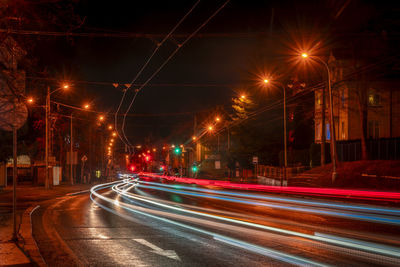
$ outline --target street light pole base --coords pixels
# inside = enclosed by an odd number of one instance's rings
[[[336,180],[337,176],[337,172],[332,172],[332,184],[334,184]]]

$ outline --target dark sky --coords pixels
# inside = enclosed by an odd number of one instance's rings
[[[254,84],[258,70],[262,69],[267,63],[285,65],[285,57],[289,55],[287,47],[295,45],[294,38],[303,32],[309,39],[314,36],[323,35],[335,24],[339,30],[351,16],[355,18],[361,14],[372,14],[374,3],[370,1],[329,0],[325,1],[257,1],[233,0],[201,30],[199,34],[216,34],[216,36],[195,37],[186,44],[138,96],[130,113],[135,114],[158,114],[188,112],[182,115],[147,117],[129,117],[127,124],[127,134],[132,137],[132,143],[140,143],[143,138],[150,134],[156,137],[166,137],[173,133],[175,127],[188,127],[193,119],[193,112],[209,109],[219,105],[228,105],[232,97],[242,90],[249,90]],[[97,110],[115,112],[122,95],[121,88],[115,89],[111,83],[129,84],[161,38],[138,38],[94,37],[86,36],[69,38],[57,37],[45,42],[43,47],[45,51],[40,58],[58,75],[76,81],[74,86],[78,91],[73,94],[73,100],[83,101],[87,98],[92,101]],[[105,1],[88,0],[74,2],[74,11],[85,22],[73,32],[132,33],[147,33],[164,35],[177,23],[196,1]],[[225,1],[202,1],[176,31],[178,35],[165,43],[136,82],[142,83],[149,77],[184,38],[181,34],[186,35],[192,32],[211,15]],[[107,82],[103,85],[77,81]],[[127,94],[127,100],[131,100],[132,94]],[[128,105],[126,100],[122,110]],[[273,12],[272,26],[270,17]]]

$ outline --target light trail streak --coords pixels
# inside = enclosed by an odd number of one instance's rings
[[[98,198],[108,203],[113,204],[130,212],[134,213],[171,224],[210,236],[214,239],[231,245],[243,249],[288,263],[303,266],[326,266],[324,264],[301,257],[288,254],[271,249],[259,246],[232,238],[228,237],[195,227],[175,221],[134,209],[126,203],[120,202],[116,203],[113,199],[108,198],[97,193],[98,190],[111,187],[115,182],[99,185],[92,187],[90,197],[95,204],[112,213],[131,221],[134,219],[126,214],[123,214],[103,205],[93,198],[93,195]],[[122,184],[125,182],[118,181],[118,183]]]
[[[313,235],[306,234],[269,226],[257,224],[249,222],[208,214],[180,208],[178,207],[166,205],[155,201],[143,198],[119,189],[118,186],[120,185],[116,185],[112,187],[114,191],[124,196],[155,205],[165,208],[197,215],[201,216],[229,222],[248,226],[283,234],[295,236],[305,238],[312,240],[333,244],[338,246],[342,246],[358,250],[366,251],[372,253],[377,253],[392,257],[400,257],[400,250],[396,248],[379,244],[357,240],[338,237],[316,233]]]
[[[263,195],[239,193],[228,191],[199,188],[197,187],[192,187],[181,185],[174,185],[162,184],[153,182],[145,181],[141,181],[137,180],[138,183],[143,184],[149,184],[164,187],[176,189],[182,189],[222,195],[225,195],[256,199],[269,200],[282,202],[302,204],[306,205],[315,206],[322,206],[326,207],[343,209],[347,210],[356,211],[354,210],[363,212],[364,210],[371,211],[375,213],[388,214],[400,215],[400,209],[390,208],[386,208],[371,206],[366,206],[350,204],[338,204],[334,203],[317,201],[309,200],[300,200],[292,198],[286,197],[262,196]]]
[[[273,208],[303,212],[324,215],[339,217],[343,218],[360,220],[373,222],[393,224],[394,225],[400,225],[400,219],[396,217],[390,216],[378,216],[373,214],[338,211],[333,211],[321,209],[311,208],[296,206],[288,206],[277,204],[267,203],[258,201],[236,198],[224,196],[210,195],[202,193],[190,192],[179,190],[167,188],[163,188],[156,186],[149,186],[141,184],[140,183],[139,187],[151,189],[184,195],[214,199],[236,203]]]
[[[282,187],[270,186],[255,184],[247,184],[233,183],[225,181],[187,178],[182,178],[157,175],[149,173],[146,173],[142,176],[164,179],[181,183],[191,184],[219,186],[220,187],[241,190],[245,190],[280,193],[287,193],[305,195],[329,197],[349,199],[347,198],[362,199],[380,201],[400,202],[400,193],[392,192],[368,191],[357,190],[339,189],[321,188],[299,187]]]

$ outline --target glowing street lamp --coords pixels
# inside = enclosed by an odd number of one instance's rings
[[[219,122],[220,120],[219,116],[218,118],[217,116],[215,119],[216,122]]]
[[[112,130],[113,128],[112,124],[111,126],[110,124],[108,127],[109,130]]]
[[[104,116],[100,115],[102,116],[99,116],[99,120],[102,121],[104,120]]]
[[[27,102],[30,104],[32,104],[34,101],[35,100],[31,97],[27,99]]]
[[[209,125],[211,126],[208,126],[208,130],[211,131],[213,130],[213,126]]]
[[[286,119],[287,121],[286,114],[286,90],[285,86],[281,83],[277,81],[273,81],[273,82],[281,87],[283,91],[284,99],[283,104],[284,102],[283,110],[284,108],[284,175],[283,179],[286,179],[287,160],[287,134]],[[267,84],[271,81],[267,79],[265,79],[262,81],[266,84]],[[281,186],[283,185],[283,181],[281,181]]]
[[[83,107],[85,108],[83,109],[89,109],[90,105],[89,104],[85,104]]]
[[[113,132],[112,135],[113,136],[115,137],[117,135],[116,132]]]
[[[192,139],[193,140],[195,141],[197,138],[196,136],[193,136]]]
[[[314,59],[320,63],[326,68],[328,81],[329,98],[330,108],[330,119],[331,141],[331,155],[333,167],[332,178],[332,183],[334,182],[337,176],[336,167],[337,164],[336,159],[336,144],[335,129],[335,125],[333,111],[333,98],[332,94],[331,83],[330,72],[328,64],[317,56],[310,56],[310,58]],[[307,53],[303,53],[300,55],[304,58],[305,58],[309,57]]]
[[[245,99],[246,97],[243,93],[240,97],[241,99]]]

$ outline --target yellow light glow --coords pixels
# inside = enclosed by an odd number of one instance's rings
[[[213,129],[213,126],[209,126],[208,129],[210,131],[214,130]]]
[[[241,98],[244,99],[247,97],[245,95],[241,95]]]
[[[302,55],[300,55],[304,58],[307,58],[308,56],[308,54],[306,53],[302,53]]]
[[[264,79],[264,83],[269,83],[269,80],[268,79]]]
[[[195,140],[197,139],[196,136],[193,136],[192,139]]]
[[[90,105],[89,104],[85,104],[84,107],[84,109],[89,109]]]
[[[68,84],[64,84],[63,87],[64,89],[68,89],[69,87],[69,85]]]
[[[109,130],[112,130],[113,128],[112,124],[111,126],[110,124],[108,127]]]
[[[116,132],[113,132],[112,135],[113,136],[115,137],[117,135]]]
[[[220,121],[220,118],[218,117],[216,117],[215,121],[218,122]]]
[[[173,148],[175,148],[175,145],[173,144],[170,146]]]
[[[156,148],[153,148],[153,152],[156,152]]]
[[[27,101],[29,103],[33,103],[34,102],[33,98],[28,98]]]
[[[180,147],[183,148],[183,144],[181,144]]]
[[[99,120],[102,121],[104,120],[104,116],[99,116]]]

